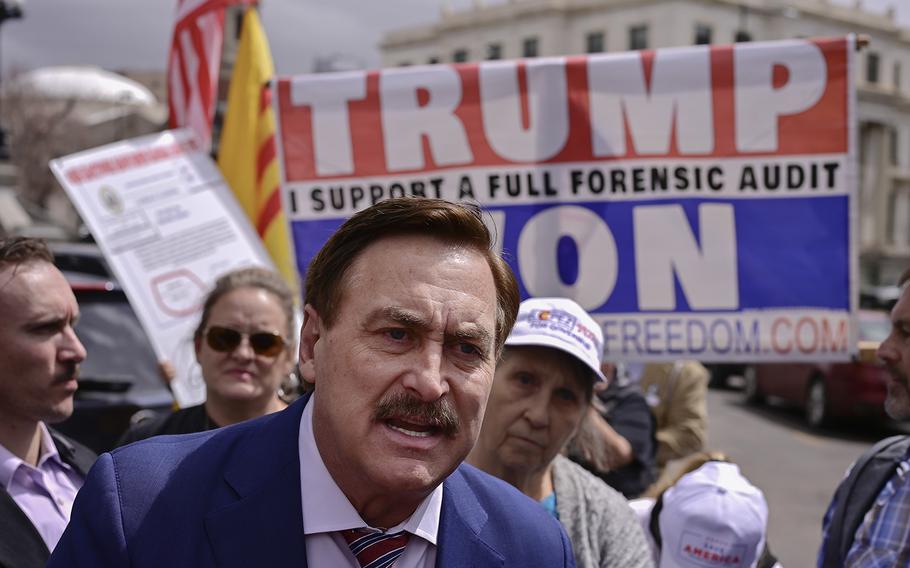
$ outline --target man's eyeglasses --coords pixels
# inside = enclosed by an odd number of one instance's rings
[[[234,351],[240,344],[244,336],[248,337],[249,344],[256,355],[270,357],[277,356],[285,346],[285,340],[278,333],[264,332],[258,332],[250,334],[243,333],[231,328],[219,326],[213,326],[207,329],[205,339],[210,348],[218,352],[226,353]]]

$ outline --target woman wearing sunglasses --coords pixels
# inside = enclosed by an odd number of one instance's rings
[[[120,445],[159,435],[192,433],[237,423],[283,409],[288,405],[279,397],[279,389],[293,368],[294,328],[293,297],[289,288],[278,274],[261,268],[248,268],[231,272],[219,278],[205,301],[200,322],[194,334],[194,348],[206,386],[206,401],[200,405],[179,410],[171,414],[143,421],[131,427],[121,440]]]

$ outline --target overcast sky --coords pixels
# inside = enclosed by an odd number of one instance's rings
[[[175,0],[23,0],[25,16],[22,20],[6,20],[0,32],[0,55],[4,75],[12,71],[52,65],[97,65],[108,69],[157,70],[164,69],[172,31]],[[293,74],[312,70],[314,57],[340,54],[362,62],[367,68],[379,65],[378,42],[385,31],[416,24],[428,23],[438,19],[441,7],[446,3],[457,9],[470,6],[473,0],[261,0],[261,13],[279,74]],[[881,11],[891,4],[897,7],[899,21],[910,27],[910,3],[906,0],[864,0],[870,10]],[[849,4],[855,0],[834,0]]]

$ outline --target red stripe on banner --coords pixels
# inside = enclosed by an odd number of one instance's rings
[[[199,57],[199,64],[197,70],[197,83],[200,88],[196,90],[204,115],[208,120],[211,115],[210,111],[213,95],[210,91],[211,79],[209,72],[208,61],[206,57],[207,54],[203,40],[201,31],[198,27],[194,27],[191,32],[191,38],[194,49]]]
[[[608,54],[554,59],[551,64],[563,67],[568,92],[554,100],[560,105],[545,112],[568,113],[568,133],[562,147],[533,163],[616,162],[625,160],[702,159],[769,156],[841,154],[849,150],[851,88],[847,71],[851,55],[844,37],[763,44],[754,43],[700,48],[674,62],[674,49],[625,53],[622,59]],[[319,81],[307,76],[279,79],[276,85],[276,115],[280,135],[283,181],[343,180],[427,175],[432,172],[508,166],[525,167],[528,162],[493,148],[486,131],[493,117],[485,116],[480,70],[487,66],[517,66],[519,80],[511,79],[520,96],[509,95],[510,112],[521,112],[521,129],[541,128],[540,124],[528,124],[527,90],[521,69],[530,63],[485,62],[445,66],[458,77],[445,85],[445,92],[461,101],[445,120],[455,120],[466,138],[466,152],[454,153],[426,129],[408,143],[423,150],[408,158],[415,168],[404,171],[388,162],[387,153],[405,152],[406,144],[397,149],[385,148],[385,137],[392,139],[397,133],[386,132],[381,117],[399,101],[422,101],[420,79],[406,91],[379,92],[380,78],[391,73],[412,74],[415,78],[425,71],[404,69],[352,72],[349,78],[366,97],[345,98],[348,123],[331,137],[347,141],[344,169],[317,167],[317,150],[336,151],[330,140],[319,140],[314,127],[315,112],[330,113],[327,108],[295,102],[290,95],[292,85],[314,90],[313,100],[326,96],[346,96],[330,81]],[[675,109],[652,125],[644,114],[634,116],[622,106],[614,118],[614,103],[601,103],[601,114],[609,111],[610,121],[593,125],[590,105],[594,96],[607,95],[604,78],[615,72],[635,83],[650,106],[654,88],[667,89],[659,96],[679,98],[687,94],[668,86],[658,74],[673,72],[672,65],[691,66],[693,83],[685,88],[697,94],[709,121],[701,130],[701,146],[689,144],[688,133],[698,128]],[[738,97],[756,89],[769,94],[792,87],[793,78],[781,89],[782,74],[773,75],[763,70],[768,61],[737,55],[751,49],[764,49],[792,74],[804,63],[813,75],[805,87],[814,93],[810,107],[787,113],[770,101],[762,111],[774,120],[774,137],[759,141],[758,137],[772,134],[770,125],[762,132],[761,125],[744,120],[754,110],[738,107]],[[605,137],[623,150],[593,143]],[[446,158],[444,167],[438,166],[434,149]],[[768,75],[746,81],[742,78],[758,72]],[[790,56],[807,57],[791,63]]]
[[[256,189],[258,194],[265,171],[276,156],[275,136],[273,131],[260,146],[257,157],[256,178]],[[269,109],[271,104],[271,90],[269,86],[265,84],[260,91],[259,120],[261,121]]]
[[[173,82],[180,82],[182,88],[184,85],[180,69],[180,57],[176,45],[176,33],[175,38],[172,42],[171,49],[168,60],[168,68],[167,72],[168,90],[169,121],[168,123],[170,128],[176,128],[178,123],[178,113],[176,109],[178,108],[177,94],[172,86]],[[182,104],[179,108],[183,109]]]
[[[192,95],[193,87],[187,69],[187,64],[185,56],[179,42],[179,36],[175,36],[175,44],[177,56],[176,61],[178,68],[179,78],[182,85],[182,99],[177,103],[181,106],[183,119],[183,124],[174,124],[173,127],[184,126],[187,122],[187,118],[189,111],[189,100]]]
[[[257,157],[256,182],[257,190],[259,187],[266,169],[275,158],[276,154],[276,151],[274,135],[270,135],[263,143],[260,147]]]
[[[281,208],[281,203],[279,186],[275,186],[272,190],[267,202],[259,215],[257,222],[257,233],[263,238],[268,228],[280,212]]]

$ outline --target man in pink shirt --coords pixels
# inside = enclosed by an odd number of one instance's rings
[[[0,566],[43,567],[66,527],[74,499],[95,456],[87,449],[50,430],[47,425],[67,419],[73,411],[73,395],[77,388],[78,365],[85,357],[85,350],[72,329],[78,316],[78,305],[69,284],[53,263],[53,257],[42,241],[24,238],[0,240],[0,344]]]

